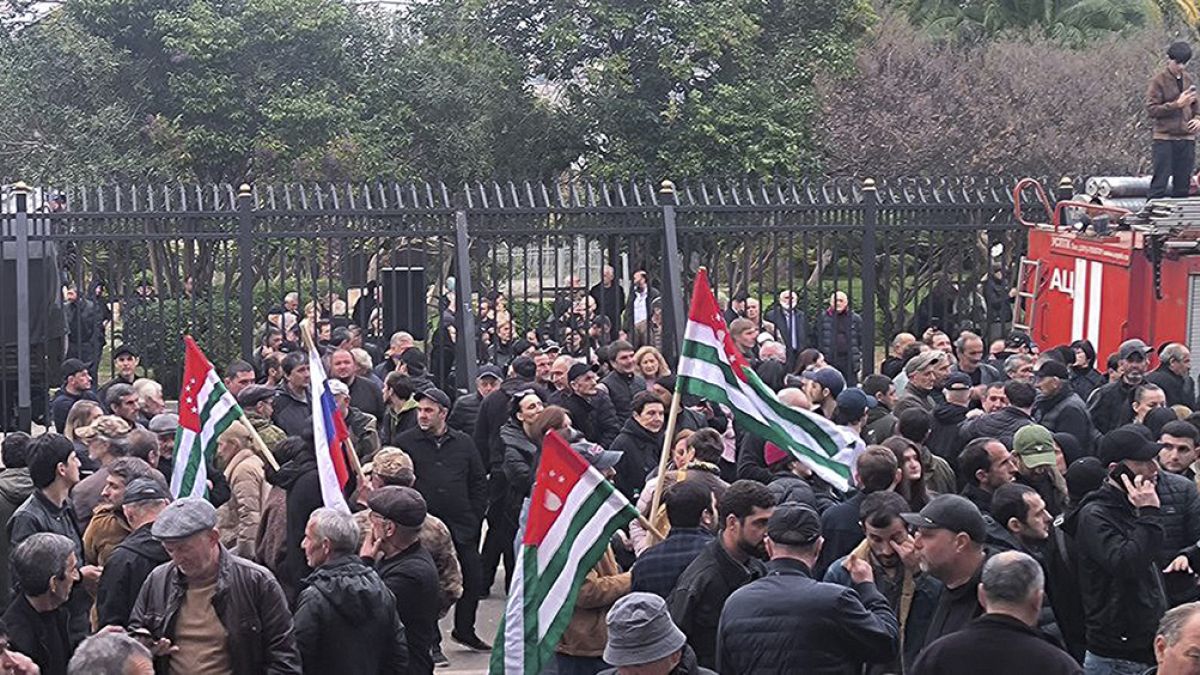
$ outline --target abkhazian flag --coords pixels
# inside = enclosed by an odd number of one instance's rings
[[[735,422],[745,430],[786,450],[809,467],[821,478],[843,492],[849,488],[855,460],[865,447],[861,439],[850,430],[811,412],[790,407],[780,401],[773,390],[764,383],[735,346],[709,284],[706,271],[702,268],[696,276],[679,366],[677,371],[683,391],[724,405],[732,410]]]
[[[184,335],[185,359],[182,388],[179,398],[179,426],[175,437],[174,462],[170,488],[175,497],[204,497],[207,491],[207,465],[215,457],[218,436],[244,415],[235,398],[226,388],[212,365],[190,336]]]
[[[637,511],[621,493],[556,433],[546,435],[531,497],[527,523],[518,554],[506,608],[494,644],[489,671],[490,675],[538,675],[550,660],[573,612],[579,591],[588,573],[603,555],[615,532],[637,516]]]
[[[350,513],[343,491],[349,479],[346,454],[348,447],[349,432],[328,385],[328,380],[319,355],[314,346],[308,350],[309,359],[311,390],[311,413],[319,481],[324,506]]]

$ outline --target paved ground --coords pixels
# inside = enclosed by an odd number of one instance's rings
[[[453,623],[453,609],[445,616],[440,624],[443,640],[443,651],[451,662],[450,666],[436,669],[436,675],[450,675],[467,674],[476,675],[487,672],[490,654],[481,652],[475,652],[453,642],[450,638],[450,633]],[[504,608],[503,572],[501,571],[489,597],[480,602],[476,625],[477,633],[488,645],[493,643]]]

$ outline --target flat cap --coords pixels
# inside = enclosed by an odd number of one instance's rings
[[[427,515],[427,505],[421,494],[413,488],[397,486],[387,486],[373,491],[368,500],[368,506],[371,510],[385,518],[405,527],[420,527],[424,522]]]
[[[498,366],[491,364],[481,366],[477,374],[476,379],[492,378],[498,380],[503,380],[503,372]]]
[[[146,477],[141,477],[130,481],[125,490],[121,504],[126,505],[144,501],[159,500],[171,500],[171,495],[167,486],[157,479]]]
[[[244,388],[237,396],[237,403],[243,408],[250,408],[265,400],[273,399],[276,394],[276,390],[270,387],[256,384],[252,384]]]
[[[123,418],[115,415],[102,415],[89,425],[75,429],[75,434],[78,438],[86,440],[96,436],[110,439],[123,437],[132,431],[132,425]]]
[[[179,426],[179,420],[178,415],[171,413],[160,413],[152,418],[147,426],[148,430],[156,434],[175,433]]]
[[[1064,364],[1054,359],[1047,359],[1042,362],[1034,373],[1036,377],[1041,378],[1053,377],[1066,380],[1070,378],[1070,373],[1068,367]]]
[[[820,517],[814,509],[808,505],[796,502],[787,502],[777,506],[769,518],[767,525],[767,534],[771,540],[777,543],[786,545],[801,546],[812,544],[821,536],[821,526]]]
[[[187,538],[198,533],[214,529],[217,522],[217,513],[215,507],[205,499],[198,497],[186,497],[174,501],[162,511],[152,525],[151,535],[160,540],[175,540]]]
[[[930,349],[915,356],[910,359],[903,369],[908,376],[932,366],[940,365],[942,361],[946,359],[947,355],[942,351],[934,349]]]
[[[568,382],[572,382],[578,378],[595,371],[588,363],[577,362],[577,363],[572,364],[568,372]]]

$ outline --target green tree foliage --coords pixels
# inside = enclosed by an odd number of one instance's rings
[[[667,176],[754,173],[802,173],[811,171],[816,152],[811,121],[816,107],[812,84],[815,72],[844,69],[852,61],[854,44],[874,15],[864,0],[703,0],[694,3],[665,0],[485,0],[478,14],[496,40],[527,64],[530,76],[541,79],[556,92],[569,115],[585,124],[584,168],[596,174]]]
[[[444,13],[432,34],[430,22],[404,13],[372,13],[338,0],[73,0],[33,25],[9,27],[0,44],[0,92],[0,154],[7,176],[26,180],[85,181],[117,179],[209,181],[344,180],[423,174],[455,180],[498,173],[551,173],[564,167],[576,156],[548,105],[535,97],[515,59],[470,31],[478,29],[453,13]]]
[[[1196,0],[972,0],[965,2],[950,0],[895,0],[891,5],[904,11],[915,25],[926,28],[935,36],[957,38],[964,42],[973,42],[983,38],[1029,35],[1051,39],[1076,47],[1083,47],[1093,40],[1122,32],[1161,25],[1165,21],[1181,21],[1194,27],[1200,16]]]

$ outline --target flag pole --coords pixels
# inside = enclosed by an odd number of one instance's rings
[[[256,447],[274,470],[278,471],[280,467],[275,457],[269,448],[265,443],[246,415],[243,409],[239,420],[249,432]]]
[[[663,443],[658,466],[658,472],[651,504],[650,516],[653,517],[657,513],[661,500],[666,468],[670,455],[681,403],[681,389],[677,380],[675,390],[672,396],[671,406],[666,427],[664,433]],[[651,529],[661,541],[662,537],[652,526]],[[642,523],[645,527],[649,522],[642,516]]]
[[[346,444],[349,451],[345,453],[349,456],[349,460],[358,478],[360,490],[366,483],[366,477],[352,440],[348,434],[346,440]],[[312,334],[309,328],[308,319],[307,317],[299,322],[301,337],[306,350],[315,353],[316,349]],[[310,391],[310,395],[316,395],[316,393]]]

